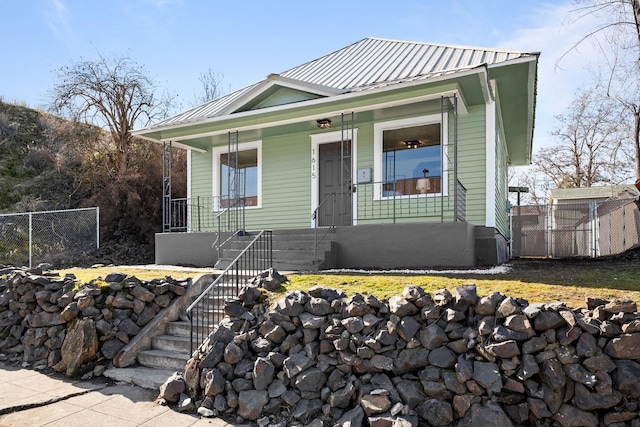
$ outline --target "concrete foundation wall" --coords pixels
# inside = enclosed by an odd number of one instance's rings
[[[475,249],[476,255],[476,265],[480,266],[493,265],[498,265],[508,261],[509,255],[508,242],[495,228],[489,227],[476,227]]]
[[[213,247],[217,233],[209,232],[195,232],[193,233],[157,233],[155,239],[155,263],[162,265],[185,265],[201,267],[213,267],[217,260],[217,252]]]
[[[361,225],[354,227],[338,227],[334,236],[338,248],[336,268],[358,268],[385,269],[439,267],[445,266],[456,267],[467,267],[502,264],[508,260],[507,241],[492,227],[477,227],[467,223],[458,222],[438,224],[393,224]],[[155,264],[213,267],[217,260],[217,252],[212,248],[217,234],[209,231],[196,233],[164,233],[156,234],[155,247]],[[287,230],[273,230],[274,235],[279,233]]]
[[[338,268],[414,268],[444,266],[475,266],[475,227],[467,223],[458,223],[430,224],[398,224],[360,225],[356,227],[339,227],[336,231],[338,247]]]

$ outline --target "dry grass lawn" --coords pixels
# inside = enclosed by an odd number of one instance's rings
[[[640,263],[635,259],[620,258],[604,260],[521,260],[512,262],[509,273],[489,275],[475,275],[470,273],[444,274],[385,274],[373,271],[365,273],[351,274],[288,274],[289,283],[279,289],[280,294],[294,289],[307,290],[314,286],[323,286],[341,290],[348,295],[355,293],[371,294],[381,299],[401,294],[404,286],[409,284],[421,286],[426,292],[432,292],[438,289],[445,288],[451,291],[456,287],[475,282],[480,297],[496,291],[513,297],[522,298],[532,302],[550,302],[561,301],[573,308],[585,307],[585,298],[594,297],[608,299],[627,298],[640,303]],[[147,280],[169,276],[175,278],[196,276],[204,272],[200,269],[181,268],[177,270],[165,269],[151,269],[136,267],[103,267],[96,269],[77,269],[59,270],[60,274],[73,273],[81,281],[86,283],[94,279],[103,278],[111,272],[116,271],[134,275],[140,279]]]

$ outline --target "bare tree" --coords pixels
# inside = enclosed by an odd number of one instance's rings
[[[202,86],[202,92],[194,94],[193,106],[201,105],[222,96],[225,92],[223,86],[224,75],[209,68],[207,71],[200,74],[199,79]]]
[[[143,67],[127,56],[109,58],[99,55],[97,59],[83,59],[70,66],[64,66],[58,70],[58,81],[50,92],[50,108],[53,112],[78,121],[91,123],[109,130],[116,148],[115,165],[118,174],[124,174],[129,166],[128,157],[133,138],[131,132],[135,126],[144,126],[154,119],[166,116],[171,98],[165,92],[158,96],[155,84]]]
[[[556,145],[540,149],[533,159],[534,170],[541,178],[540,186],[564,188],[589,187],[600,184],[617,184],[628,180],[632,174],[632,160],[624,148],[629,145],[628,130],[625,125],[625,116],[619,104],[606,97],[602,97],[595,89],[578,91],[566,114],[555,117],[558,124],[551,134],[557,141]]]
[[[575,0],[579,7],[572,11],[572,15],[577,21],[591,15],[598,19],[599,23],[575,43],[570,51],[575,49],[588,40],[594,41],[600,49],[601,54],[599,58],[594,58],[594,66],[597,70],[597,87],[603,94],[619,103],[628,114],[633,124],[629,131],[632,137],[635,156],[635,179],[640,181],[640,0]],[[557,60],[558,65],[562,60],[564,55]]]
[[[574,0],[578,7],[571,12],[572,16],[576,20],[581,20],[588,16],[596,15],[601,22],[598,24],[576,42],[570,50],[573,50],[578,47],[584,42],[603,33],[610,32],[610,30],[621,30],[626,32],[628,29],[636,40],[630,42],[635,44],[636,48],[640,49],[640,0]],[[562,61],[563,55],[558,61]]]

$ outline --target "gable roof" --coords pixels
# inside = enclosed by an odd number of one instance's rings
[[[316,59],[277,74],[272,74],[264,80],[228,94],[155,124],[149,128],[155,128],[197,122],[234,113],[250,103],[253,98],[272,88],[274,84],[292,88],[322,97],[343,93],[365,91],[381,87],[410,81],[421,80],[471,69],[481,66],[495,66],[523,58],[537,57],[538,53],[516,51],[390,40],[378,38],[367,38]]]

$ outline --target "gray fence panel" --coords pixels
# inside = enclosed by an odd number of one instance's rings
[[[554,257],[558,258],[581,257],[594,257],[619,254],[640,244],[640,213],[634,199],[619,199],[606,201],[547,205],[525,206],[515,206],[511,212],[512,236],[511,243],[512,257]]]

